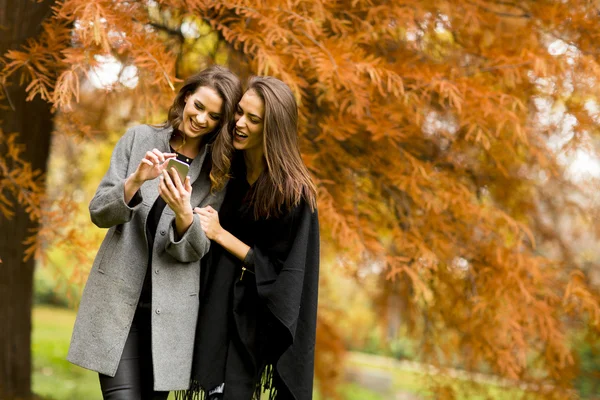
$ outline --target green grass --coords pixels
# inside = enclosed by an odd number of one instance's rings
[[[437,398],[436,388],[449,387],[454,391],[455,398],[463,400],[498,400],[541,399],[533,393],[528,393],[517,387],[505,387],[490,382],[480,383],[467,379],[460,379],[437,375],[430,375],[425,372],[403,369],[385,362],[381,363],[374,357],[370,363],[368,356],[363,355],[359,357],[349,357],[349,365],[359,368],[364,371],[369,370],[391,375],[393,392],[404,392],[414,394],[423,399]]]
[[[386,398],[379,394],[366,389],[352,383],[350,383],[342,386],[340,390],[342,398],[346,400],[386,400]],[[324,400],[316,391],[314,394],[313,400]]]
[[[67,353],[73,325],[75,318],[75,313],[71,310],[42,306],[34,307],[33,315],[32,353],[33,361],[33,392],[47,399],[58,400],[76,399],[97,400],[102,400],[97,373],[89,371],[71,364],[65,359]]]

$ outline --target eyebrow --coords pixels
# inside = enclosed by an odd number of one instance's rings
[[[261,120],[263,119],[259,116],[255,114],[249,113],[248,112],[249,116],[250,116],[254,117],[260,120]],[[238,107],[244,112],[246,111],[238,104]]]

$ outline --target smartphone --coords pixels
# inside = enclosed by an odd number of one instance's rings
[[[174,167],[178,174],[182,184],[184,184],[186,176],[187,176],[189,169],[189,165],[185,163],[174,158],[169,159],[166,169],[167,168],[167,173],[171,173],[171,168]]]

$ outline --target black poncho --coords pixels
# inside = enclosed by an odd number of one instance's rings
[[[229,400],[247,400],[258,397],[261,390],[271,391],[270,398],[304,400],[312,398],[319,269],[319,231],[317,211],[312,211],[304,201],[278,218],[255,219],[248,203],[250,187],[244,178],[239,180],[234,177],[229,182],[226,195],[219,214],[221,225],[253,250],[254,271],[242,271],[243,263],[213,241],[210,251],[202,262],[200,307],[192,372],[192,389],[186,393],[186,398],[199,397],[224,382],[224,399]]]

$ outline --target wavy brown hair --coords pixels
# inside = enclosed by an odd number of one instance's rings
[[[172,126],[176,131],[182,122],[186,98],[197,91],[201,87],[208,87],[216,91],[223,101],[220,120],[215,130],[211,132],[203,143],[212,143],[211,156],[211,170],[210,174],[211,190],[219,190],[223,188],[229,175],[234,148],[230,139],[235,125],[234,120],[235,110],[242,96],[242,86],[238,77],[226,68],[217,65],[213,65],[187,78],[175,98],[169,110],[166,125]],[[182,134],[184,142],[186,136]]]
[[[255,218],[277,216],[299,204],[303,198],[313,211],[316,207],[316,188],[301,157],[299,146],[298,131],[298,109],[296,101],[290,88],[283,82],[273,77],[263,76],[254,76],[248,83],[248,91],[253,90],[264,103],[263,134],[263,144],[266,167],[256,182],[250,196]]]

